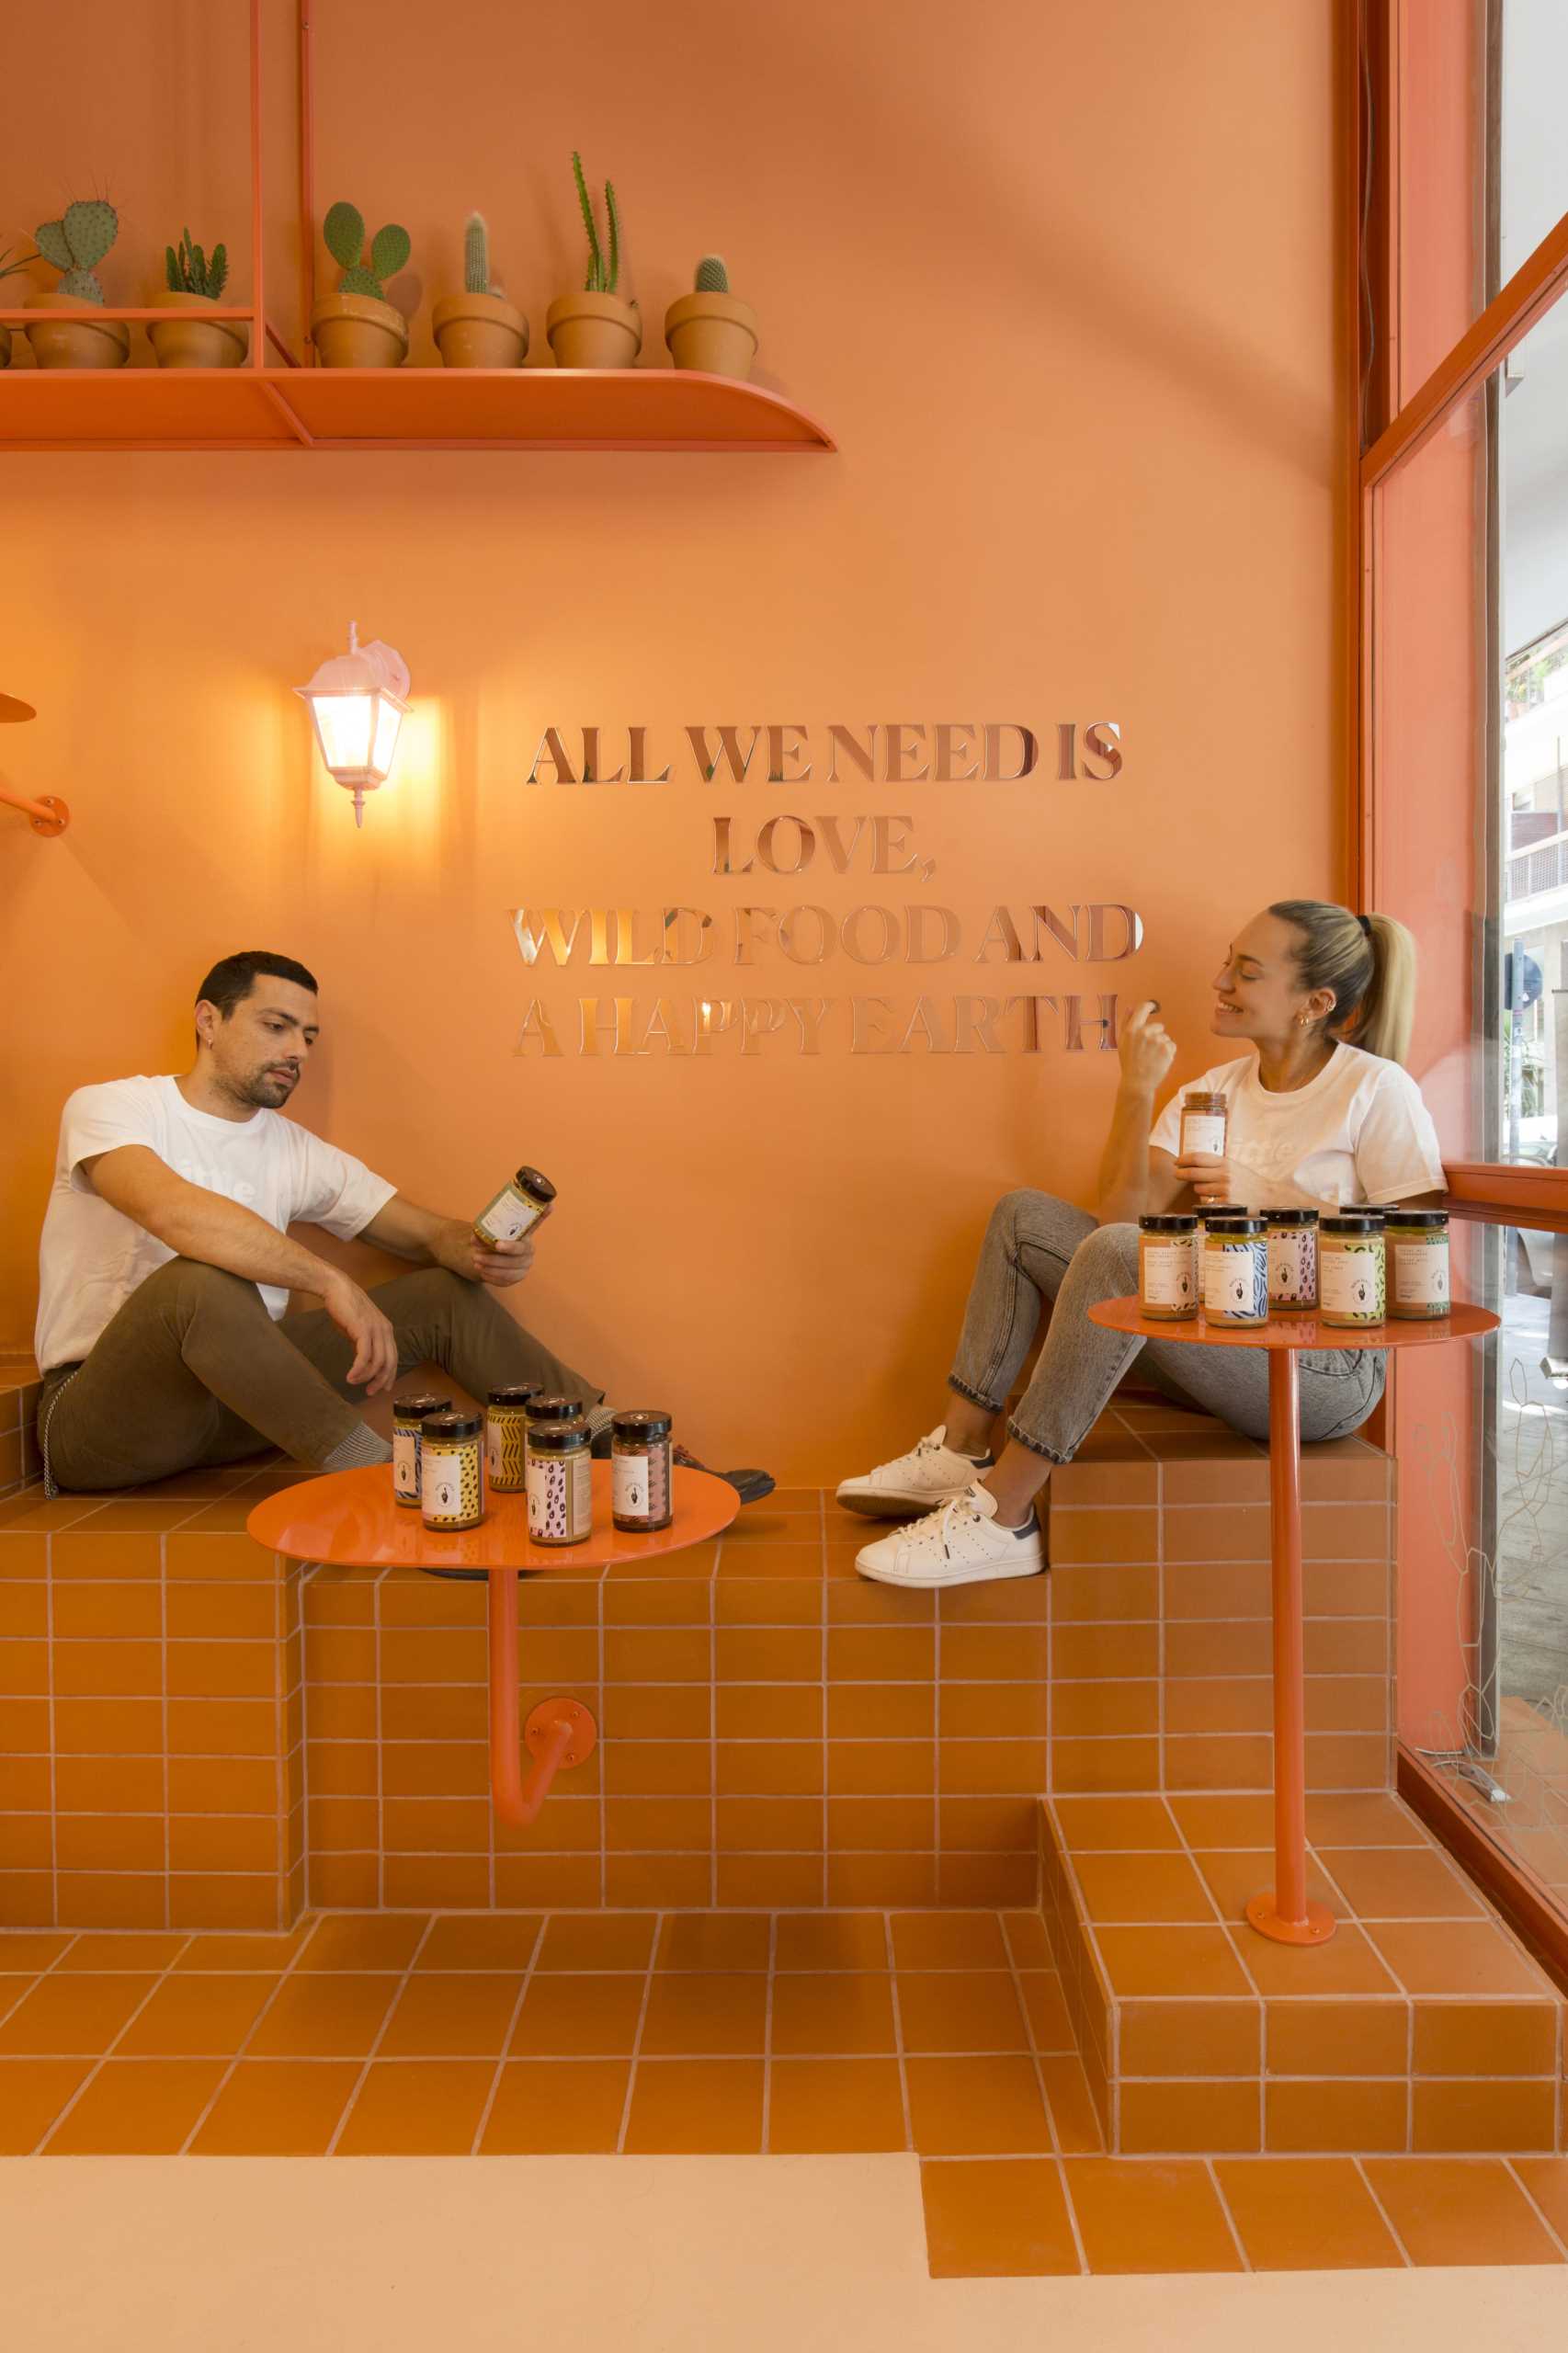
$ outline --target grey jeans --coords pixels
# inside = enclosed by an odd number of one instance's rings
[[[1032,1346],[1045,1300],[1056,1304],[1030,1382],[1007,1427],[1010,1436],[1055,1464],[1069,1461],[1135,1357],[1160,1390],[1219,1416],[1232,1429],[1255,1439],[1267,1438],[1268,1379],[1265,1351],[1208,1347],[1118,1334],[1089,1322],[1086,1310],[1099,1301],[1135,1294],[1139,1287],[1138,1229],[1131,1223],[1098,1226],[1088,1213],[1042,1192],[1021,1190],[1007,1194],[992,1212],[949,1386],[987,1412],[1000,1414]],[[1382,1351],[1303,1351],[1299,1357],[1301,1438],[1315,1442],[1349,1435],[1364,1422],[1382,1395],[1385,1359]]]

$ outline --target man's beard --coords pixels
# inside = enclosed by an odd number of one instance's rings
[[[263,1070],[237,1085],[232,1085],[230,1090],[236,1099],[253,1108],[276,1108],[290,1099],[297,1083],[297,1077],[284,1079],[270,1070]]]

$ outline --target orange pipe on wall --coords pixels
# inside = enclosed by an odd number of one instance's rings
[[[531,1711],[526,1733],[534,1760],[526,1778],[521,1773],[518,1710],[517,1570],[507,1566],[490,1573],[488,1597],[491,1786],[495,1812],[501,1820],[519,1828],[533,1824],[562,1766],[585,1761],[597,1738],[592,1716],[577,1702],[568,1699],[545,1700]]]

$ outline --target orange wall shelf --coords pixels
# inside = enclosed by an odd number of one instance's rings
[[[780,395],[739,380],[671,368],[614,370],[265,368],[245,366],[228,370],[87,370],[15,369],[0,373],[0,449],[19,452],[74,449],[440,449],[769,453],[831,452],[837,446],[821,425]]]

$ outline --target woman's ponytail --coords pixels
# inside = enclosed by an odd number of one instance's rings
[[[1402,1064],[1409,1046],[1415,1014],[1416,952],[1412,934],[1394,918],[1376,914],[1363,917],[1330,902],[1293,901],[1274,903],[1267,911],[1294,928],[1301,937],[1294,955],[1301,988],[1306,991],[1327,989],[1334,994],[1335,1008],[1325,1026],[1331,1034],[1381,1057]]]

